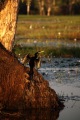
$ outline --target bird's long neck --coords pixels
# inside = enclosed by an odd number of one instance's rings
[[[33,56],[35,57],[36,60],[38,57],[38,55]]]

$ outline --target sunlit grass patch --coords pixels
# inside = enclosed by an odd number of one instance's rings
[[[76,39],[80,40],[80,16],[53,16],[49,17],[43,16],[28,16],[24,15],[26,16],[19,16],[17,27],[17,29],[16,36],[20,36],[28,38],[44,39],[47,38],[47,39],[52,38],[64,38],[64,39],[66,38],[71,40],[76,38]]]

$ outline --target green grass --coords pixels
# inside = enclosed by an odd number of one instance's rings
[[[52,55],[54,57],[79,57],[80,59],[80,48],[78,47],[73,47],[69,48],[65,47],[60,47],[56,48],[55,46],[55,48],[51,47],[36,47],[38,48],[34,47],[27,47],[15,46],[13,49],[13,50],[17,57],[19,54],[23,57],[24,55],[25,57],[25,55],[30,53],[32,55],[37,51],[44,50],[44,53],[41,54],[47,57],[48,55]]]
[[[17,37],[22,36],[23,38],[36,39],[40,40],[43,39],[56,39],[54,38],[58,39],[61,38],[59,39],[64,39],[66,38],[70,40],[74,40],[75,38],[79,40],[80,40],[80,16],[53,16],[49,17],[45,16],[35,16],[37,15],[33,16],[21,15],[18,17],[17,29],[16,34]],[[29,28],[32,27],[31,29]]]
[[[80,48],[78,47],[74,47],[68,48],[61,45],[61,42],[72,43],[76,44],[75,43],[74,39],[78,40],[75,42],[79,42],[80,38],[80,16],[49,16],[51,17],[43,16],[34,15],[36,16],[29,15],[31,16],[23,15],[19,15],[18,18],[16,34],[16,39],[14,44],[18,45],[22,43],[20,42],[34,44],[34,43],[35,39],[37,42],[44,42],[48,44],[48,41],[54,41],[58,40],[60,44],[60,45],[54,47],[38,47],[38,45],[36,49],[35,45],[32,46],[34,47],[19,47],[21,46],[16,47],[13,49],[16,55],[21,54],[21,56],[25,56],[24,55],[29,53],[33,54],[37,51],[39,50],[43,50],[45,51],[44,53],[46,56],[52,53],[53,56],[59,57],[63,56],[64,57],[69,57],[67,56],[74,57],[80,57]],[[22,37],[23,39],[20,38]]]

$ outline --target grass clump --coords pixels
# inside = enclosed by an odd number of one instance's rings
[[[25,55],[30,53],[32,55],[36,52],[42,50],[44,50],[44,53],[42,55],[46,56],[46,57],[50,55],[52,55],[52,57],[79,57],[80,59],[80,48],[78,47],[70,47],[72,48],[62,47],[57,48],[55,47],[56,48],[50,47],[36,47],[38,48],[34,47],[21,47],[15,46],[13,49],[13,50],[17,57],[19,54],[23,57],[24,55],[25,57]]]

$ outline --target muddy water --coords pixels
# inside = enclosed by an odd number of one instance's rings
[[[39,69],[41,70],[39,70],[42,75],[43,73],[44,78],[48,80],[50,85],[50,87],[51,87],[56,91],[60,98],[62,98],[66,101],[64,101],[65,107],[59,114],[59,118],[58,116],[57,120],[80,120],[80,59],[78,58],[54,58],[50,61],[52,62],[48,62],[48,61],[44,64],[42,64],[42,68]]]

